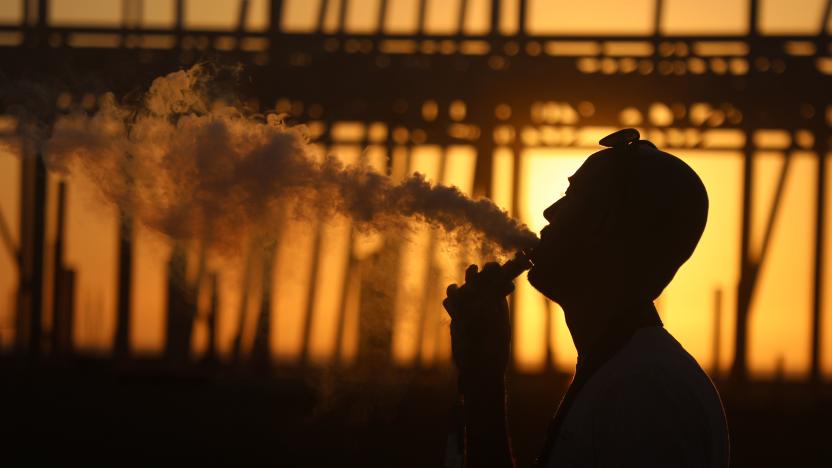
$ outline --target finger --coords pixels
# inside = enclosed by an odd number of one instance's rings
[[[499,263],[495,262],[489,262],[484,265],[484,266],[482,270],[483,273],[490,272],[498,271],[501,269],[501,265]]]
[[[474,264],[470,265],[469,265],[465,272],[465,281],[468,283],[477,281],[476,280],[476,278],[478,270],[478,266]]]
[[[489,283],[493,283],[499,279],[501,271],[501,267],[498,263],[494,262],[490,262],[485,264],[480,274],[481,279]]]
[[[455,313],[452,301],[448,298],[446,298],[442,303],[443,307],[451,318],[453,320],[455,317]]]
[[[453,295],[458,294],[459,290],[459,286],[455,283],[453,283],[448,286],[446,290],[446,295],[449,297]]]

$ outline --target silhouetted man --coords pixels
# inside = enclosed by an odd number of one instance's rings
[[[534,264],[528,275],[530,283],[547,297],[561,305],[578,354],[576,374],[553,419],[537,466],[544,467],[723,467],[728,465],[728,434],[723,410],[717,391],[697,363],[664,328],[653,303],[694,250],[705,227],[708,205],[706,190],[696,173],[679,159],[640,139],[637,131],[628,128],[604,138],[600,143],[611,148],[592,154],[571,178],[566,195],[543,212],[549,224],[541,232],[540,243],[531,256]],[[510,322],[506,295],[514,289],[496,264],[487,264],[480,272],[474,264],[466,271],[466,282],[461,288],[451,284],[444,304],[452,318],[451,329],[454,358],[460,373],[465,419],[465,463],[469,468],[514,466],[506,423],[505,369],[510,357]]]

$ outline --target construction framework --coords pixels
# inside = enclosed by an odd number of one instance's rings
[[[0,26],[0,59],[8,82],[43,82],[56,92],[35,105],[8,94],[0,101],[1,112],[48,120],[59,113],[58,94],[69,94],[77,101],[107,90],[125,94],[145,86],[153,77],[206,58],[223,63],[243,63],[251,81],[243,87],[253,108],[284,110],[293,121],[321,124],[317,137],[325,146],[334,143],[330,129],[338,122],[385,123],[387,130],[381,142],[389,148],[429,143],[443,147],[458,144],[474,145],[478,153],[474,184],[476,195],[490,195],[493,151],[500,146],[513,149],[515,169],[526,146],[596,147],[577,133],[578,128],[636,126],[671,148],[724,148],[708,136],[715,130],[731,130],[742,136],[739,143],[724,147],[743,152],[742,219],[737,306],[736,350],[731,374],[743,379],[747,372],[747,325],[758,274],[765,260],[794,150],[808,150],[817,155],[817,173],[811,342],[811,378],[820,378],[820,337],[824,274],[823,270],[827,156],[829,148],[832,60],[827,24],[832,3],[827,0],[815,35],[763,36],[758,29],[759,0],[751,0],[746,35],[666,36],[661,33],[662,0],[656,0],[653,35],[531,35],[526,33],[527,0],[518,0],[518,29],[510,37],[499,32],[501,0],[491,0],[490,33],[474,35],[463,32],[469,1],[460,0],[457,34],[425,34],[426,0],[419,0],[418,30],[413,34],[390,34],[381,26],[372,34],[349,33],[344,26],[349,0],[320,2],[317,29],[299,34],[282,30],[283,0],[270,0],[269,27],[261,32],[245,29],[249,1],[240,0],[238,28],[228,31],[185,29],[183,0],[175,0],[175,26],[171,29],[146,28],[139,25],[140,1],[124,1],[125,20],[121,27],[64,27],[48,24],[49,0],[23,0],[23,22]],[[15,245],[1,212],[0,234],[21,267],[17,342],[27,355],[39,355],[44,337],[42,321],[45,173],[41,158],[23,158],[20,245]],[[788,142],[760,252],[753,252],[750,240],[756,150],[755,131],[774,128],[788,133]],[[129,287],[121,287],[115,353],[127,354]],[[71,299],[73,277],[56,256],[56,294]],[[131,248],[128,239],[120,243],[120,285],[130,285]],[[338,24],[334,31],[324,28],[325,17],[336,7]],[[55,307],[56,323],[71,323],[71,312]],[[389,1],[381,0],[377,24],[385,25]],[[67,337],[54,333],[55,349],[68,349]],[[188,349],[169,342],[168,353],[180,355]],[[27,131],[27,119],[19,117],[16,131]],[[123,217],[122,228],[128,234],[130,220]],[[365,145],[373,138],[365,133],[360,142]]]

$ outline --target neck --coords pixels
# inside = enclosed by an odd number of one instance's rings
[[[567,325],[578,353],[579,359],[583,358],[597,349],[606,347],[606,341],[619,339],[618,334],[623,333],[629,333],[644,326],[661,324],[652,302],[647,301],[639,304],[629,305],[619,302],[613,302],[593,300],[567,304],[562,304]]]

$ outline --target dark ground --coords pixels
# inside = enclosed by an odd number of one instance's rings
[[[319,467],[339,466],[442,467],[454,396],[453,375],[447,371],[384,370],[307,372],[282,367],[268,371],[205,365],[178,367],[154,361],[115,362],[104,360],[45,361],[37,364],[5,356],[0,359],[0,457],[3,466],[116,466],[140,464],[146,466],[194,466],[198,465]],[[743,385],[720,383],[732,438],[732,467],[832,467],[832,386],[787,382],[755,382]],[[519,466],[529,466],[541,444],[547,422],[567,382],[567,375],[511,376],[510,419]]]

